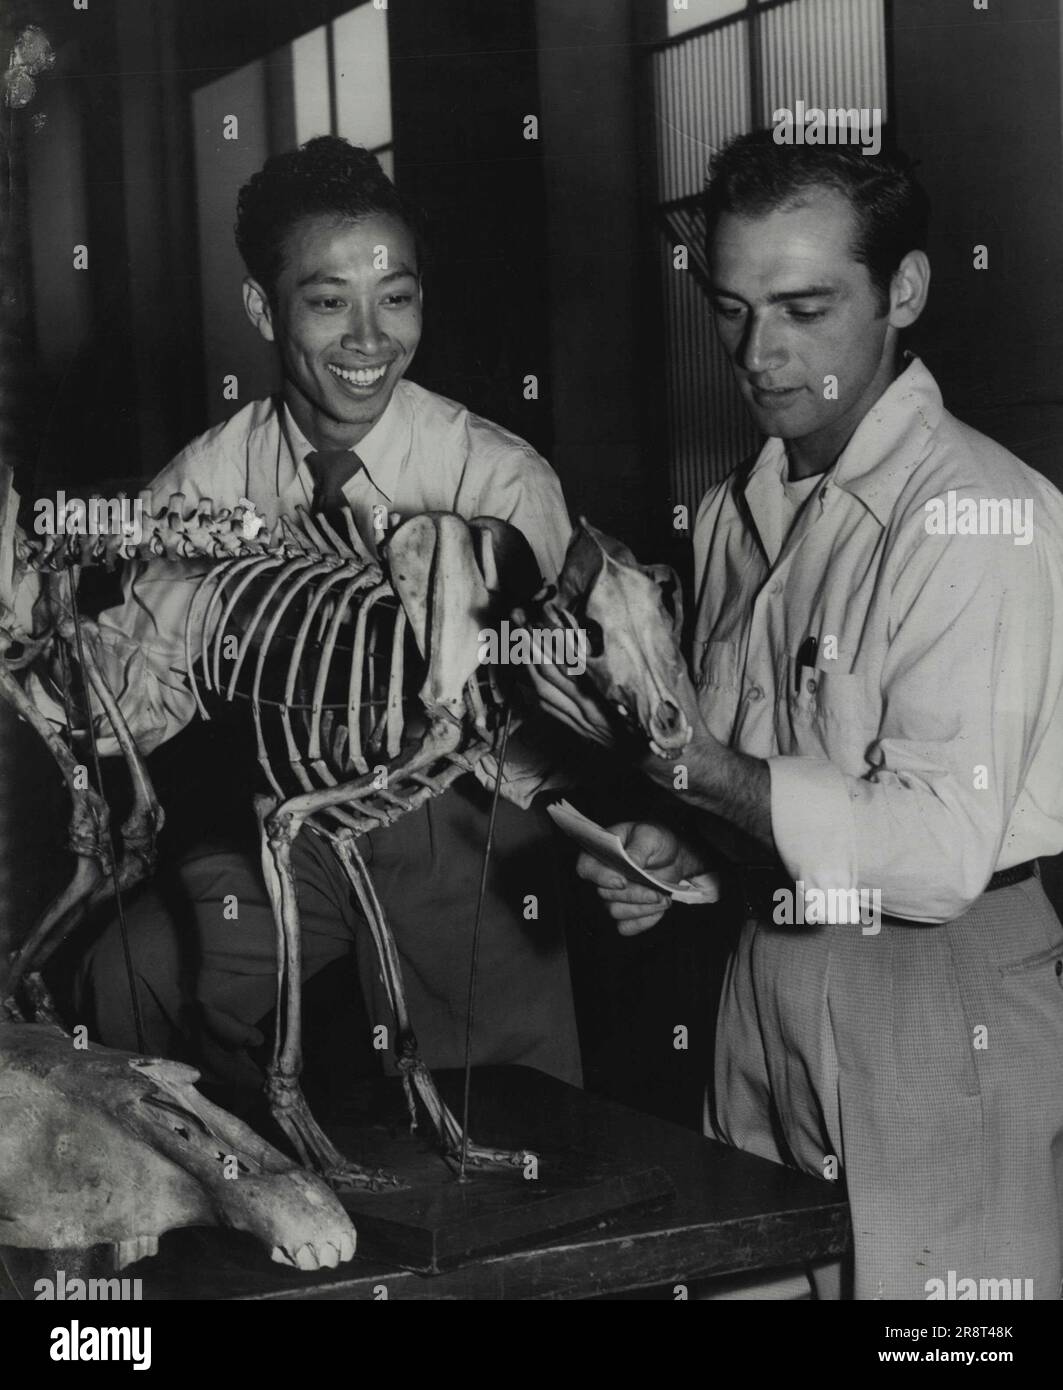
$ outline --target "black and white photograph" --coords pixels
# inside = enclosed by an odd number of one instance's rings
[[[105,1361],[158,1372],[211,1365],[163,1304],[405,1301],[706,1302],[697,1324],[752,1357],[791,1316],[765,1303],[903,1303],[817,1316],[844,1369],[896,1362],[1019,1363],[1039,1304],[1063,1297],[1063,11],[1061,0],[2,0],[0,31],[0,1303],[49,1305],[20,1338],[28,1370]],[[286,1311],[247,1324],[283,1336]]]

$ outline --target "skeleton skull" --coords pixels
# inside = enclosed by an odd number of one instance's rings
[[[697,712],[695,694],[680,647],[682,624],[682,595],[676,574],[666,565],[641,566],[627,547],[595,529],[582,517],[566,554],[555,597],[544,602],[544,615],[552,624],[582,630],[587,634],[587,675],[603,699],[625,720],[636,723],[661,758],[680,754],[691,739]]]
[[[343,1208],[323,1181],[286,1159],[241,1122],[204,1099],[193,1087],[199,1073],[178,1062],[143,1058],[90,1044],[83,1049],[56,1027],[28,1024],[0,1024],[0,1245],[45,1249],[81,1248],[111,1243],[117,1269],[156,1252],[160,1234],[182,1226],[222,1224],[258,1237],[277,1262],[308,1270],[334,1266],[354,1256],[355,1232]]]

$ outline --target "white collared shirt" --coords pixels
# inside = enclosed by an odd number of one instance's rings
[[[343,491],[363,539],[375,554],[374,506],[405,517],[432,510],[455,512],[469,519],[483,515],[509,521],[526,535],[545,579],[555,579],[572,533],[559,481],[550,466],[523,440],[451,401],[404,380],[398,383],[385,412],[355,448],[365,467],[347,482]],[[185,675],[184,622],[203,564],[156,561],[127,580],[125,603],[100,615],[98,658],[141,751],[149,751],[188,724],[196,709]],[[225,423],[194,439],[156,478],[150,487],[152,516],[176,493],[183,494],[185,516],[204,498],[212,499],[214,510],[235,505],[243,497],[253,502],[272,530],[281,516],[295,516],[297,506],[310,507],[315,482],[304,457],[313,450],[287,409],[268,399],[250,403]],[[45,713],[62,723],[61,707],[36,682],[32,697]],[[101,717],[98,730],[101,753],[118,752],[108,724]]]
[[[453,511],[468,518],[488,514],[511,522],[525,534],[547,579],[556,578],[571,534],[559,482],[548,464],[523,440],[447,399],[401,379],[382,417],[354,448],[365,467],[348,481],[343,490],[364,541],[375,553],[373,507],[380,504],[403,517],[430,510]],[[150,487],[155,506],[165,504],[171,493],[182,492],[188,505],[208,495],[217,507],[233,505],[241,496],[253,501],[272,529],[281,515],[293,516],[297,506],[310,507],[315,480],[304,459],[315,448],[302,433],[285,404],[279,412],[273,398],[253,402],[226,422],[192,441],[156,478]]]
[[[770,438],[757,458],[710,492],[699,509],[694,538],[698,611],[692,664],[705,719],[717,739],[769,763],[773,835],[786,869],[807,888],[880,890],[883,912],[917,921],[940,922],[958,916],[981,894],[994,870],[1063,851],[1063,495],[999,445],[951,417],[927,368],[915,358],[866,415],[840,457],[796,519],[782,492],[787,463],[783,441]],[[809,637],[819,642],[814,663],[796,670],[796,658]],[[963,534],[972,504],[992,534]]]

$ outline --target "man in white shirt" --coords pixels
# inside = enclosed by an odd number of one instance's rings
[[[633,858],[670,882],[706,870],[720,824],[745,836],[779,867],[746,875],[748,919],[724,984],[709,1132],[750,1151],[828,1178],[844,1175],[852,1209],[857,1297],[919,1299],[1007,1282],[1012,1297],[1059,1298],[1063,1258],[1063,929],[1045,897],[1033,860],[1063,851],[1063,497],[1010,453],[951,417],[926,366],[900,353],[899,334],[921,314],[929,287],[925,197],[900,156],[867,157],[858,148],[778,145],[766,130],[739,138],[716,158],[707,197],[708,245],[718,331],[765,447],[704,498],[694,533],[698,605],[693,661],[699,724],[681,759],[688,774],[673,823],[616,826]],[[626,935],[654,926],[671,901],[584,855],[580,864]],[[574,727],[604,743],[611,735],[598,707],[555,670],[532,672],[546,704]],[[647,758],[642,769],[665,789],[676,785],[673,763]]]
[[[370,154],[331,136],[268,161],[240,193],[237,240],[248,269],[243,298],[250,321],[277,352],[283,379],[280,398],[253,402],[187,446],[152,483],[153,510],[183,492],[187,509],[209,497],[216,509],[249,498],[272,526],[300,504],[317,511],[348,504],[365,543],[375,549],[382,520],[432,510],[501,517],[523,531],[546,578],[555,576],[568,541],[569,523],[558,479],[522,439],[405,379],[421,333],[421,255],[416,218]],[[196,844],[177,872],[180,923],[154,887],[148,887],[130,911],[130,934],[149,1049],[195,1061],[231,1108],[244,1109],[261,1084],[261,1021],[275,1003],[275,930],[254,845]],[[363,842],[403,960],[411,1014],[425,1060],[436,1068],[462,1064],[473,916],[487,822],[487,795],[471,778]],[[524,1063],[578,1084],[580,1064],[564,939],[546,818],[502,803],[480,949],[475,1062]],[[129,579],[125,605],[100,617],[100,657],[139,745],[148,752],[183,729],[195,711],[185,669],[184,622],[200,570],[195,566],[157,563]],[[353,949],[370,1023],[393,1028],[371,941],[334,857],[310,834],[296,841],[306,979]],[[117,925],[105,932],[83,971],[82,1001],[106,1044],[137,1047]],[[253,782],[222,762],[200,798],[204,818],[235,777],[249,817]],[[537,916],[525,912],[528,895],[535,896]],[[101,751],[115,751],[102,726]]]

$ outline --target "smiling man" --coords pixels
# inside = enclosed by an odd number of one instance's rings
[[[373,549],[383,520],[434,510],[500,517],[523,531],[546,578],[556,575],[571,529],[558,480],[543,459],[513,434],[404,379],[422,335],[422,250],[418,219],[369,153],[333,136],[270,159],[240,192],[236,234],[248,273],[242,292],[250,321],[276,352],[282,382],[278,397],[251,402],[225,423],[191,442],[151,484],[155,508],[182,492],[188,508],[209,497],[216,509],[249,498],[271,525],[301,505],[318,512],[348,504],[364,541]],[[130,934],[150,1050],[195,1062],[229,1108],[243,1109],[259,1095],[265,1017],[275,1003],[275,929],[261,876],[251,804],[255,781],[221,740],[187,800],[189,825],[169,895],[149,886],[130,911]],[[487,794],[468,776],[447,794],[364,839],[364,852],[397,939],[422,1056],[433,1068],[462,1065],[472,925],[487,823]],[[484,915],[475,1062],[523,1063],[578,1084],[580,1063],[562,925],[545,816],[501,803]],[[195,710],[185,671],[184,620],[197,580],[193,568],[158,563],[131,579],[126,603],[99,620],[107,671],[140,746],[149,751],[185,727]],[[302,835],[295,848],[307,979],[353,950],[370,1023],[390,1028],[391,1016],[369,933],[334,856],[313,835]],[[82,1004],[106,1044],[137,1048],[117,924],[103,934],[83,973]],[[187,780],[191,759],[180,742],[164,750],[178,781]],[[538,900],[538,918],[526,921],[523,906],[529,892]]]
[[[370,208],[356,220],[323,210],[316,214],[304,205],[280,249],[275,235],[279,210],[271,201],[271,185],[263,179],[242,191],[238,243],[251,273],[243,285],[246,313],[266,340],[276,345],[282,371],[284,403],[302,434],[320,450],[349,451],[368,434],[384,414],[417,349],[421,333],[420,258],[412,225],[400,214],[397,196],[394,211]]]
[[[918,319],[928,294],[927,201],[904,158],[839,148],[781,146],[762,131],[738,138],[715,159],[707,197],[707,244],[718,333],[749,411],[767,443],[702,501],[694,537],[698,605],[688,705],[699,712],[692,742],[678,758],[645,760],[643,771],[670,792],[687,769],[671,821],[614,826],[634,860],[671,883],[718,864],[722,837],[753,846],[741,868],[749,917],[728,971],[718,1028],[711,1133],[749,1151],[830,1178],[844,1175],[852,1208],[857,1297],[919,1299],[947,1278],[1031,1279],[1035,1298],[1059,1298],[1063,1257],[1063,930],[1041,887],[1035,860],[1063,849],[1063,499],[1046,480],[947,412],[927,366],[902,351],[900,335]],[[927,518],[949,491],[970,499],[1028,498],[1034,520],[1030,545],[1002,532],[945,534]],[[627,935],[655,925],[671,902],[585,854],[579,864]],[[531,671],[546,705],[585,735],[607,743],[611,726],[594,702],[553,668]],[[851,902],[853,889],[880,896],[882,919],[811,922],[792,909],[813,890]]]

